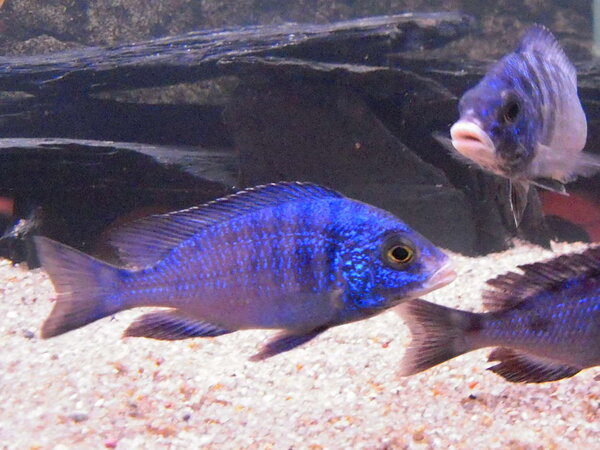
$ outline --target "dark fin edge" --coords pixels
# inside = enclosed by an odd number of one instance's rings
[[[207,322],[200,321],[187,317],[181,312],[177,310],[162,311],[145,314],[137,318],[123,333],[123,337],[143,337],[161,340],[179,340],[196,337],[213,337],[231,333],[231,331]]]
[[[313,339],[328,329],[330,327],[322,327],[303,334],[297,334],[292,332],[286,331],[279,333],[265,344],[258,353],[249,358],[249,360],[255,362],[263,360],[284,352],[291,350]]]
[[[48,274],[54,286],[57,296],[55,306],[41,328],[41,338],[50,338],[81,327],[100,319],[115,314],[128,306],[110,300],[114,291],[122,278],[126,275],[126,271],[109,265],[77,250],[60,243],[37,235],[34,239],[39,259],[43,268]]]
[[[404,355],[399,372],[400,376],[408,376],[418,373],[475,349],[467,346],[464,337],[467,332],[476,332],[480,327],[480,320],[478,314],[450,308],[432,303],[419,299],[407,300],[397,307],[396,311],[404,320],[408,326],[412,335],[412,340]]]
[[[581,253],[575,253],[562,255],[548,261],[518,266],[523,273],[508,272],[487,281],[490,288],[483,293],[483,303],[485,308],[490,311],[500,311],[515,307],[534,295],[550,290],[560,288],[565,282],[590,277],[600,277],[600,247],[593,247]]]
[[[581,371],[581,368],[560,364],[552,360],[523,353],[519,353],[511,349],[501,347],[494,350],[489,356],[488,361],[499,361],[501,362],[487,369],[503,377],[508,381],[518,383],[540,383],[560,380],[571,377]]]

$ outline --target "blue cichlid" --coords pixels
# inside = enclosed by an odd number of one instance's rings
[[[36,237],[40,261],[52,280],[58,295],[56,305],[41,329],[43,338],[55,336],[126,309],[144,306],[168,307],[173,309],[143,315],[126,330],[125,335],[171,340],[202,336],[216,336],[242,329],[284,329],[252,359],[262,359],[298,346],[333,326],[368,318],[407,299],[417,297],[451,282],[456,274],[449,267],[448,258],[437,248],[390,213],[313,184],[290,182],[257,187],[193,208],[139,220],[115,233],[112,242],[130,268],[114,267],[47,238]]]
[[[485,305],[490,313],[472,313],[437,305],[418,299],[410,300],[399,306],[398,311],[411,330],[413,341],[404,358],[401,370],[403,375],[415,374],[460,355],[483,347],[500,346],[490,354],[489,361],[499,361],[490,370],[513,382],[539,383],[571,377],[583,369],[600,365],[600,246],[578,254],[562,255],[550,261],[520,266],[522,274],[510,272],[487,282],[492,288],[484,294]]]
[[[532,184],[564,194],[565,190],[563,185],[579,176],[588,176],[600,170],[600,157],[581,152],[586,142],[587,128],[586,118],[578,96],[576,70],[563,51],[551,32],[536,24],[523,36],[516,50],[497,61],[477,85],[466,92],[460,100],[459,107],[460,118],[451,128],[452,146],[458,155],[490,172],[509,179],[511,189],[511,205],[516,224],[520,222],[526,205],[529,186]]]

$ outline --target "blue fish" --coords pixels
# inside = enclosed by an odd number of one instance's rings
[[[416,299],[410,300],[399,306],[397,311],[404,318],[412,333],[413,340],[403,359],[401,371],[403,375],[415,374],[460,355],[483,347],[497,347],[489,356],[489,361],[498,361],[490,370],[512,382],[537,383],[554,381],[573,376],[583,369],[600,365],[600,246],[578,254],[563,255],[549,261],[520,266],[522,273],[510,272],[488,281],[490,289],[484,293],[484,303],[490,313],[474,313],[446,307]]]
[[[516,225],[519,224],[526,206],[528,190],[531,184],[565,194],[564,184],[580,176],[589,176],[600,170],[600,157],[582,152],[587,137],[587,121],[578,96],[576,70],[551,32],[544,27],[537,25],[530,28],[522,38],[516,50],[502,58],[494,64],[479,83],[463,95],[459,103],[460,118],[451,128],[451,145],[460,157],[510,181],[512,209]]]
[[[143,315],[125,330],[125,335],[171,340],[203,336],[217,336],[238,330],[259,328],[284,330],[251,359],[260,360],[303,344],[333,326],[368,318],[408,299],[420,296],[452,281],[455,275],[445,254],[390,213],[344,196],[334,191],[314,184],[290,182],[255,187],[198,207],[139,220],[115,233],[111,240],[128,267],[114,267],[57,242],[41,237],[35,239],[40,260],[55,286],[58,301],[42,328],[42,338],[55,336],[126,309],[145,306],[168,307],[172,309]]]

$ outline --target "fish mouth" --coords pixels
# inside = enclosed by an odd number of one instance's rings
[[[449,284],[456,279],[457,275],[456,271],[454,270],[453,265],[451,261],[447,261],[444,265],[437,270],[429,279],[420,290],[411,293],[411,298],[417,298],[440,288],[445,286]]]
[[[450,132],[453,147],[462,155],[486,168],[494,167],[496,165],[495,156],[495,145],[487,133],[483,130],[479,124],[471,120],[459,120],[451,127]]]

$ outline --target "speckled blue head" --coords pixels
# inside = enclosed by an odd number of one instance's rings
[[[534,26],[524,35],[515,51],[505,56],[495,63],[478,84],[464,94],[459,103],[460,119],[451,128],[452,144],[460,154],[491,172],[512,179],[524,179],[540,177],[559,178],[556,167],[543,160],[549,158],[560,161],[560,153],[572,147],[580,151],[585,141],[585,121],[577,94],[575,70],[551,33],[542,26]],[[547,155],[540,151],[542,147],[551,148],[555,155]],[[567,160],[574,157],[566,155]]]
[[[532,80],[533,75],[527,61],[522,55],[513,53],[502,58],[475,87],[465,93],[459,103],[460,121],[452,127],[452,135],[455,145],[460,152],[480,163],[483,167],[495,173],[510,177],[522,171],[533,160],[535,145],[539,141],[543,124],[542,109],[544,100]],[[481,137],[468,126],[477,126],[486,137]]]
[[[348,217],[337,222],[342,224],[340,242],[341,277],[345,286],[344,293],[344,300],[349,316],[354,310],[364,317],[369,311],[376,312],[395,305],[406,299],[419,297],[452,281],[456,275],[449,267],[448,257],[425,238],[388,212],[357,202],[348,203]]]

